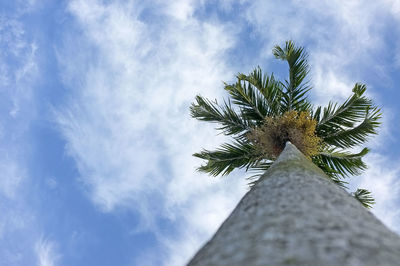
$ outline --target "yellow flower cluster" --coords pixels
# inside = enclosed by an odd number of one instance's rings
[[[288,111],[281,116],[269,117],[265,118],[263,125],[252,130],[248,135],[249,140],[255,143],[261,154],[268,159],[275,159],[281,153],[285,146],[286,141],[289,141],[293,144],[306,156],[310,158],[312,156],[318,154],[319,148],[321,144],[321,140],[315,133],[317,121],[312,119],[310,114],[306,112]]]

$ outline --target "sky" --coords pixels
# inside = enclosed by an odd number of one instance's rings
[[[244,171],[238,170],[227,177],[213,178],[195,170],[202,162],[190,155],[204,148],[213,149],[227,139],[215,132],[214,125],[196,121],[190,117],[189,107],[197,94],[213,99],[224,99],[223,82],[233,82],[237,73],[250,73],[256,66],[283,79],[288,75],[286,65],[274,59],[271,52],[274,45],[293,40],[309,52],[310,76],[313,87],[309,98],[316,104],[327,104],[330,100],[342,102],[349,96],[355,83],[360,82],[367,84],[367,93],[383,110],[383,122],[379,135],[367,143],[371,151],[365,160],[369,166],[365,173],[350,180],[350,188],[361,187],[371,190],[377,202],[372,212],[393,231],[400,233],[400,159],[398,87],[400,80],[400,0],[365,1],[313,0],[304,1],[232,0],[177,0],[173,1],[97,0],[52,1],[48,0],[2,0],[0,4],[0,206],[0,265],[35,265],[39,266],[86,265],[183,265],[206,240],[210,238],[248,189]]]

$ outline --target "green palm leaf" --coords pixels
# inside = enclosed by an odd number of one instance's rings
[[[358,144],[365,143],[367,135],[376,134],[376,128],[381,124],[377,121],[381,118],[380,110],[372,105],[372,101],[364,96],[363,95],[366,89],[365,85],[359,84],[357,83],[353,89],[353,95],[346,100],[341,106],[331,103],[321,111],[321,107],[318,107],[314,113],[314,117],[318,122],[316,130],[318,136],[322,138],[327,144],[334,145],[341,148],[350,148]]]
[[[273,161],[269,160],[263,160],[250,167],[250,170],[255,172],[257,173],[253,175],[246,178],[249,182],[248,184],[250,188],[251,187],[254,186],[259,180],[261,176],[265,173],[265,171],[269,169],[273,163]]]
[[[308,60],[307,62],[308,56],[302,47],[296,47],[292,41],[287,41],[284,48],[282,48],[279,46],[274,46],[273,53],[276,58],[282,60],[287,61],[289,68],[289,80],[286,80],[282,85],[286,88],[286,92],[283,96],[283,112],[292,110],[303,111],[310,110],[311,106],[308,102],[306,97],[307,92],[311,89],[308,85],[308,82],[304,82],[305,79],[309,71]]]
[[[357,189],[356,191],[352,193],[355,198],[365,207],[368,208],[372,208],[372,205],[375,204],[375,201],[373,197],[371,192],[365,189]]]
[[[220,174],[222,175],[226,175],[232,172],[236,168],[244,168],[248,169],[253,166],[255,166],[263,159],[257,152],[256,148],[253,144],[239,140],[236,140],[233,144],[226,143],[221,145],[218,149],[214,151],[204,150],[199,153],[192,154],[196,157],[206,160],[206,164],[203,165],[198,168],[199,171],[208,173],[211,175],[216,176]]]
[[[337,173],[344,177],[351,175],[357,175],[361,174],[361,172],[367,168],[366,164],[362,161],[362,157],[369,152],[369,148],[364,148],[361,152],[354,154],[347,152],[341,151],[337,151],[333,149],[327,149],[323,152],[318,155],[323,163],[333,170]]]
[[[249,83],[242,80],[238,78],[238,80],[234,85],[225,84],[225,89],[230,95],[232,99],[232,102],[241,108],[243,116],[249,120],[253,121],[258,124],[260,124],[268,113],[268,107],[266,102],[264,98],[258,90],[253,86]]]
[[[202,121],[217,123],[222,125],[216,129],[223,131],[222,132],[227,135],[232,135],[242,133],[246,133],[253,125],[249,120],[243,119],[242,114],[239,114],[234,111],[229,101],[223,104],[225,105],[219,106],[217,101],[213,102],[198,95],[195,99],[197,101],[191,105],[190,109],[192,117]]]
[[[380,109],[374,108],[371,113],[367,109],[365,118],[362,122],[353,128],[345,129],[342,127],[338,128],[336,132],[327,135],[323,137],[324,142],[341,148],[351,148],[355,146],[363,143],[367,140],[369,136],[377,134],[377,131],[376,131],[380,124],[379,119],[381,118],[381,114]]]
[[[339,172],[328,165],[322,158],[322,156],[313,156],[312,159],[313,163],[323,170],[326,175],[334,182],[339,186],[343,188],[347,188],[347,186],[348,182],[344,181],[344,176],[339,173]]]
[[[315,108],[308,101],[307,94],[311,88],[307,79],[309,68],[307,60],[308,56],[302,47],[298,47],[291,41],[287,41],[284,47],[274,46],[273,53],[276,58],[287,62],[289,67],[289,78],[283,82],[276,80],[273,74],[265,75],[259,66],[248,75],[238,74],[236,83],[230,84],[225,84],[224,89],[228,92],[230,100],[224,101],[220,106],[217,101],[211,101],[196,95],[196,101],[190,107],[192,117],[200,120],[219,124],[217,129],[233,137],[233,143],[227,143],[222,145],[214,151],[204,150],[193,155],[204,160],[205,164],[197,169],[215,176],[228,174],[237,168],[256,171],[256,175],[249,177],[250,185],[254,184],[263,172],[270,167],[273,161],[264,154],[270,154],[268,150],[275,151],[274,138],[301,138],[301,135],[290,135],[294,132],[308,132],[303,128],[295,128],[299,121],[287,124],[291,128],[279,127],[274,131],[268,123],[278,123],[286,114],[306,112],[311,115],[312,119],[302,125],[316,125],[315,132],[309,133],[318,136],[310,139],[315,140],[319,153],[311,158],[314,164],[324,171],[332,180],[340,186],[346,188],[345,177],[361,174],[367,167],[362,158],[368,153],[368,149],[364,148],[358,153],[352,153],[346,150],[353,148],[366,142],[371,135],[377,134],[377,130],[380,125],[381,111],[365,96],[366,86],[358,83],[354,86],[351,96],[342,104],[330,103],[324,108],[320,106]],[[358,190],[352,194],[367,207],[373,205],[373,199],[368,191]],[[259,134],[261,141],[252,142],[252,133]],[[262,144],[268,149],[262,151]]]
[[[251,86],[254,86],[263,97],[263,101],[267,104],[265,106],[266,112],[265,116],[271,116],[280,114],[281,108],[281,104],[282,90],[280,82],[276,81],[272,73],[270,76],[263,74],[261,69],[262,68],[258,67],[252,71],[249,75],[239,74],[238,79],[247,81]]]

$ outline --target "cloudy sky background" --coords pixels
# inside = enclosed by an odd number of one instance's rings
[[[210,98],[222,99],[225,95],[222,89],[223,81],[230,82],[238,72],[248,73],[258,65],[284,79],[287,74],[286,65],[273,59],[271,52],[273,45],[292,39],[309,50],[313,90],[310,97],[315,103],[325,104],[330,100],[343,101],[350,93],[355,82],[367,83],[368,93],[383,110],[384,120],[380,135],[368,144],[372,151],[367,158],[369,169],[361,176],[353,178],[351,187],[359,186],[372,190],[378,202],[372,211],[392,230],[400,233],[400,160],[398,91],[400,63],[400,0],[364,1],[289,1],[278,4],[274,1],[235,1],[231,0],[127,1],[76,0],[66,1],[34,0],[17,0],[0,2],[0,173],[0,265],[183,265],[203,242],[209,238],[247,190],[244,172],[236,171],[229,177],[211,178],[194,170],[201,162],[190,155],[202,148],[214,148],[225,139],[217,135],[212,126],[190,119],[188,107],[197,93]]]

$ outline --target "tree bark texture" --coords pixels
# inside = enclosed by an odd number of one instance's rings
[[[280,156],[258,182],[242,199],[238,205],[214,235],[191,260],[187,265],[222,265],[280,265],[335,266],[339,265],[364,266],[383,266],[400,265],[400,237],[388,229],[369,211],[360,204],[357,200],[335,184],[316,166],[308,159],[293,145],[288,143]]]

